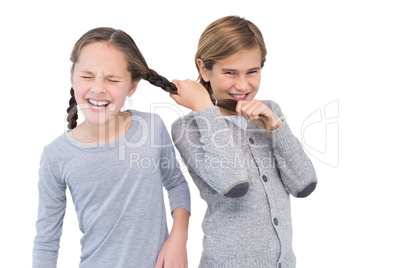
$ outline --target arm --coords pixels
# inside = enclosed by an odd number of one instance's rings
[[[65,189],[66,191],[66,185],[58,181],[57,177],[53,171],[48,157],[44,151],[41,158],[41,162],[39,172],[39,180],[38,184],[39,196],[39,203],[38,216],[36,226],[37,234],[34,241],[32,268],[55,268],[57,264],[60,236],[61,236],[63,220],[65,212],[66,202]]]
[[[246,170],[240,163],[244,163],[243,158],[245,157],[240,147],[239,138],[235,138],[233,130],[224,118],[217,107],[213,106],[206,89],[196,82],[190,80],[180,81],[174,81],[178,88],[178,95],[170,95],[177,103],[193,110],[193,116],[179,119],[172,125],[172,135],[176,146],[188,168],[192,176],[196,176],[202,179],[213,189],[220,194],[229,197],[239,197],[243,196],[247,193],[249,185]]]
[[[271,131],[270,136],[272,139],[274,156],[277,161],[281,179],[289,193],[296,197],[306,197],[314,191],[317,183],[316,173],[311,161],[305,153],[299,140],[293,135],[285,119],[280,127]],[[283,115],[279,105],[273,102],[266,103],[274,113],[278,115],[278,117],[283,118]]]
[[[180,169],[176,159],[173,145],[165,126],[161,120],[157,120],[160,122],[162,130],[162,144],[164,145],[161,152],[161,158],[166,161],[161,161],[160,165],[162,173],[162,182],[168,193],[173,219],[173,225],[169,236],[159,253],[156,265],[157,268],[182,267],[187,267],[187,256],[186,245],[188,233],[188,227],[190,212],[190,194],[188,185]]]
[[[173,224],[171,232],[167,240],[163,246],[158,256],[157,262],[155,268],[162,268],[179,267],[188,268],[186,245],[188,234],[188,226],[190,213],[186,209],[178,208],[173,211]]]
[[[160,129],[161,133],[160,137],[162,146],[161,151],[160,160],[159,164],[162,177],[162,181],[163,187],[167,190],[170,203],[170,209],[172,213],[178,208],[183,208],[191,213],[191,206],[190,193],[187,181],[186,180],[180,169],[179,163],[177,161],[173,144],[168,132],[163,122],[159,116],[155,115],[157,117],[154,124],[159,124],[159,126],[155,126]]]
[[[317,184],[317,180],[314,168],[310,160],[305,153],[300,143],[292,133],[287,123],[283,118],[283,114],[278,104],[274,102],[270,101],[264,103],[254,99],[249,101],[239,101],[236,110],[239,115],[253,122],[254,124],[264,128],[266,135],[271,138],[273,146],[274,154],[282,181],[289,193],[296,197],[306,197],[313,192]]]

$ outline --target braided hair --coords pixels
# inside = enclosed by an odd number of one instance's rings
[[[91,30],[84,34],[76,43],[71,53],[70,59],[72,63],[72,70],[74,71],[75,64],[78,60],[81,51],[83,47],[89,44],[97,42],[106,42],[112,45],[123,53],[127,61],[127,68],[131,75],[132,81],[137,81],[141,79],[145,79],[154,85],[162,88],[166,91],[172,93],[177,94],[177,89],[174,84],[170,82],[165,78],[153,70],[148,68],[146,61],[132,38],[128,34],[121,30],[117,30],[109,27],[100,27]],[[73,88],[71,88],[70,93],[71,97],[69,101],[69,106],[67,109],[68,117],[67,115],[68,128],[72,129],[77,126],[78,112],[78,106],[75,97]]]
[[[150,68],[151,75],[144,79],[146,80],[152,84],[158,87],[160,87],[167,92],[174,94],[178,94],[178,91],[176,85],[171,82],[164,77],[160,75],[155,71],[151,69]],[[231,99],[217,100],[213,99],[211,95],[211,100],[215,105],[225,109],[231,111],[235,112],[236,110],[237,101]]]
[[[146,80],[153,85],[160,87],[167,92],[174,94],[177,94],[177,87],[171,82],[164,77],[160,75],[155,71],[151,69],[149,69],[150,73],[145,79]]]
[[[71,97],[69,101],[69,106],[67,109],[67,116],[68,128],[71,129],[75,128],[77,125],[78,114],[77,109],[77,103],[74,95],[74,91],[72,87],[71,86],[70,93]]]
[[[91,30],[84,34],[76,43],[72,51],[70,58],[72,65],[72,70],[74,70],[74,66],[78,59],[81,51],[83,47],[89,44],[103,41],[113,45],[123,53],[127,60],[127,66],[128,70],[131,74],[131,80],[136,81],[142,79],[146,80],[153,85],[160,87],[167,92],[174,94],[177,94],[177,87],[171,82],[164,77],[160,75],[155,71],[149,68],[143,56],[132,38],[128,34],[121,30],[117,30],[107,27],[100,27]],[[72,129],[77,126],[78,112],[78,106],[75,97],[73,88],[71,88],[70,93],[71,97],[69,101],[69,106],[67,109],[68,117],[67,115],[68,128]],[[229,106],[224,106],[228,103],[220,101],[214,104],[230,110],[234,110],[236,102],[233,101],[229,102]]]

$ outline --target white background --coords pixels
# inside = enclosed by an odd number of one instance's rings
[[[193,59],[200,34],[210,22],[227,15],[239,15],[254,22],[263,33],[268,50],[267,62],[263,70],[262,83],[257,98],[274,100],[280,104],[295,135],[302,140],[314,163],[320,181],[316,190],[308,199],[291,199],[294,231],[294,248],[299,268],[358,267],[396,267],[400,264],[402,234],[401,199],[401,130],[400,93],[402,86],[402,10],[400,1],[341,0],[335,1],[208,1],[38,1],[3,1],[0,5],[0,36],[1,134],[0,240],[1,248],[0,267],[30,267],[37,208],[37,174],[42,148],[65,130],[65,112],[69,98],[69,55],[74,44],[84,32],[95,27],[106,26],[122,29],[133,37],[151,67],[170,79],[196,79],[197,75]],[[165,92],[142,81],[128,108],[160,113],[169,130],[174,118],[189,112],[176,106]],[[69,198],[59,257],[59,267],[78,267],[80,253],[79,232],[74,208]],[[191,178],[185,173],[191,188],[193,202],[188,244],[189,268],[197,267],[202,248],[201,223],[205,207]]]

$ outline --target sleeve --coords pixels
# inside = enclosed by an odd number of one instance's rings
[[[172,127],[172,135],[176,146],[188,168],[190,173],[193,177],[197,176],[206,182],[210,187],[223,196],[235,198],[244,196],[248,191],[249,185],[246,170],[236,163],[242,163],[244,156],[240,148],[236,146],[233,137],[232,131],[217,107],[209,108],[192,114],[193,116],[182,117],[175,122]]]
[[[275,130],[270,133],[273,145],[274,156],[278,164],[277,165],[281,179],[287,190],[291,194],[296,197],[306,197],[312,193],[316,188],[317,180],[316,173],[311,161],[305,153],[299,140],[293,135],[287,122],[284,117],[279,105],[274,102],[269,102],[268,106],[275,114],[283,119],[283,123],[281,127]]]
[[[36,223],[36,236],[34,240],[32,268],[55,268],[57,264],[60,237],[62,233],[62,228],[66,205],[66,197],[65,193],[66,189],[66,185],[59,181],[52,169],[49,159],[45,152],[43,152],[41,158],[39,173],[39,180],[38,184],[39,196],[39,200],[38,217]]]
[[[162,137],[162,145],[160,167],[162,171],[162,181],[163,185],[167,191],[170,204],[171,214],[177,208],[183,208],[187,210],[191,213],[191,204],[190,193],[187,181],[181,171],[178,161],[177,161],[173,144],[165,125],[160,118]]]

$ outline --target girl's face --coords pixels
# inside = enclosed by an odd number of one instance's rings
[[[78,60],[75,64],[74,69],[71,70],[71,82],[74,89],[76,100],[85,117],[86,121],[97,125],[104,124],[110,120],[121,114],[120,110],[124,105],[126,97],[132,95],[135,91],[139,81],[131,81],[131,75],[127,69],[127,62],[122,52],[121,52],[112,45],[105,42],[96,42],[84,46],[81,51]]]
[[[201,59],[197,60],[198,67],[205,82],[210,82],[213,93],[213,99],[253,100],[259,89],[261,74],[261,54],[259,49],[257,48],[251,50],[241,51],[231,56],[217,62],[213,65],[212,70],[207,70],[204,65]]]

